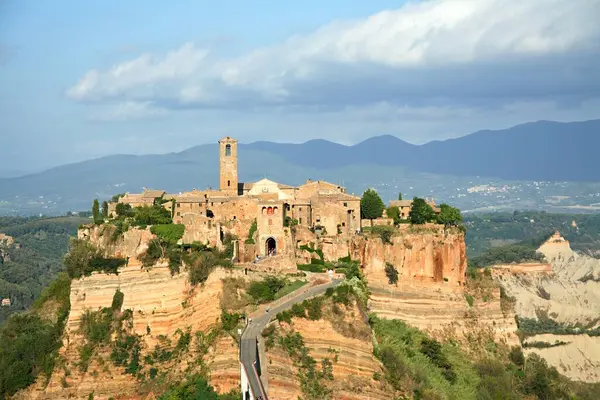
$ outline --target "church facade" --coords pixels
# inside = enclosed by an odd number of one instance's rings
[[[317,232],[322,236],[353,235],[360,227],[360,197],[348,194],[345,188],[328,182],[307,180],[302,186],[292,186],[278,183],[265,178],[255,183],[244,183],[239,181],[238,168],[238,141],[230,137],[224,137],[219,142],[219,190],[197,190],[176,194],[170,194],[160,190],[146,190],[140,194],[127,194],[119,199],[119,202],[129,204],[133,207],[153,204],[156,199],[169,200],[163,205],[172,212],[174,223],[185,225],[184,243],[200,242],[219,247],[225,234],[235,235],[246,250],[246,258],[291,252],[296,245],[290,234],[291,230],[302,229]],[[245,247],[243,243],[255,245]],[[115,202],[110,209],[115,210]]]

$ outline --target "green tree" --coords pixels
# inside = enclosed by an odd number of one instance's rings
[[[402,194],[400,191],[398,194],[398,200],[403,200],[402,195]]]
[[[438,223],[442,224],[446,227],[451,226],[457,226],[462,220],[462,216],[460,210],[447,204],[440,204],[440,213],[438,216]]]
[[[102,204],[102,219],[108,219],[109,214],[108,213],[108,202],[106,201],[105,200]]]
[[[425,200],[421,198],[415,197],[413,201],[411,209],[409,213],[409,218],[412,224],[425,224],[426,222],[430,222],[434,220],[436,216],[434,211],[431,206],[427,204]]]
[[[381,217],[383,213],[385,207],[383,202],[377,192],[373,189],[367,189],[363,194],[360,204],[362,218],[372,220]]]
[[[130,204],[122,203],[118,203],[115,208],[115,209],[117,216],[122,217],[131,217],[135,214]]]
[[[92,211],[92,215],[94,223],[97,224],[101,223],[100,213],[100,209],[98,199],[95,199],[93,203]]]
[[[392,218],[394,222],[394,225],[398,225],[400,222],[400,211],[399,207],[395,206],[391,206],[386,209],[386,214],[388,218]]]

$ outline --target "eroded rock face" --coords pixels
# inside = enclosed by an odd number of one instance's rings
[[[150,232],[150,228],[143,229],[137,228],[131,228],[116,238],[113,237],[116,227],[109,225],[86,227],[78,230],[78,238],[88,240],[108,256],[121,258],[134,257],[138,257],[146,251],[149,243],[155,236]]]
[[[347,327],[353,326],[358,331],[364,330],[364,335],[356,334],[352,338],[352,334],[324,319],[313,321],[305,319],[293,318],[292,323],[294,330],[300,333],[313,358],[320,364],[321,360],[327,358],[332,361],[334,380],[329,384],[332,391],[332,399],[356,400],[363,399],[389,399],[392,394],[391,390],[382,383],[373,380],[374,372],[383,375],[382,366],[373,355],[373,346],[368,325],[363,321],[357,308],[354,306],[346,311],[345,322]],[[266,352],[269,365],[268,377],[269,397],[275,399],[294,399],[302,396],[297,376],[297,369],[284,351],[277,347]]]
[[[145,269],[136,257],[144,252],[153,236],[148,230],[131,229],[115,242],[109,239],[107,232],[102,233],[101,228],[81,229],[77,237],[89,240],[111,257],[129,257],[128,265],[119,269],[119,275],[98,273],[72,281],[70,297],[71,308],[63,336],[63,347],[58,351],[62,360],[46,386],[42,379],[20,394],[16,398],[28,399],[87,398],[92,391],[95,399],[122,398],[133,399],[154,398],[152,394],[141,396],[148,391],[143,388],[143,383],[125,372],[123,367],[116,367],[110,359],[111,347],[97,348],[86,373],[79,370],[80,352],[85,341],[80,331],[81,319],[86,310],[96,311],[111,306],[117,288],[124,296],[121,310],[132,310],[132,325],[128,333],[139,335],[142,346],[141,360],[152,351],[163,336],[171,340],[173,347],[178,339],[179,332],[190,331],[192,339],[189,349],[182,356],[163,365],[153,365],[173,379],[179,380],[186,376],[188,368],[198,368],[198,356],[209,370],[210,382],[218,392],[223,393],[239,387],[240,373],[237,343],[225,333],[220,334],[204,355],[200,354],[195,346],[195,333],[200,332],[205,334],[220,324],[223,278],[242,276],[240,272],[218,269],[212,272],[205,283],[194,287],[190,285],[187,271],[172,276],[167,265],[161,264]],[[151,365],[145,365],[143,370],[147,373]]]

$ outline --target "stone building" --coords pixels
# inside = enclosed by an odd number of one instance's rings
[[[233,234],[243,241],[247,238],[252,226],[256,221],[256,231],[252,238],[256,244],[254,252],[262,257],[271,254],[290,253],[295,245],[290,237],[291,227],[296,225],[312,230],[317,230],[326,236],[350,236],[360,229],[360,197],[348,194],[345,188],[329,182],[308,180],[302,185],[296,187],[275,182],[265,178],[255,183],[244,183],[239,181],[238,168],[238,141],[230,137],[219,139],[219,190],[192,191],[178,194],[169,194],[161,190],[146,190],[140,194],[126,194],[117,202],[129,204],[133,207],[150,206],[158,199],[169,200],[162,205],[173,212],[173,222],[185,225],[184,243],[199,242],[219,246],[225,234],[229,233]],[[109,208],[113,214],[117,203],[111,203]]]
[[[400,214],[400,218],[404,219],[408,219],[411,207],[412,207],[413,200],[394,200],[389,202],[388,207],[392,207],[394,206],[399,208]],[[440,214],[440,208],[436,206],[435,200],[431,198],[425,199],[426,203],[430,205],[436,214]]]

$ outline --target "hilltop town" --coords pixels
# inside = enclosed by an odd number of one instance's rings
[[[361,197],[347,193],[345,187],[320,180],[307,180],[305,184],[296,187],[272,181],[266,178],[253,183],[239,182],[238,163],[238,140],[225,136],[219,142],[219,190],[192,190],[184,193],[170,194],[163,190],[147,190],[138,194],[126,193],[108,204],[108,216],[112,219],[124,213],[123,205],[133,208],[160,204],[171,213],[174,224],[181,224],[185,226],[182,243],[198,242],[214,247],[222,248],[225,235],[250,239],[243,242],[236,242],[235,252],[237,261],[276,255],[292,255],[298,244],[289,232],[301,229],[312,232],[314,237],[332,235],[347,239],[359,233],[363,226],[373,226],[373,221],[361,221]],[[389,207],[397,207],[401,219],[408,219],[413,200],[390,201]],[[375,221],[375,225],[392,225],[393,221],[381,214]],[[437,215],[441,212],[432,199],[428,199],[428,203]]]

